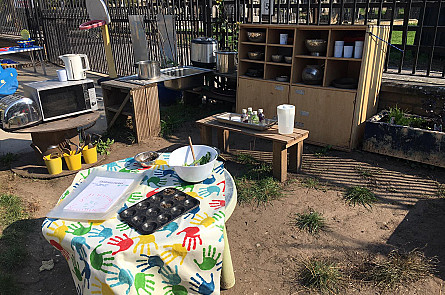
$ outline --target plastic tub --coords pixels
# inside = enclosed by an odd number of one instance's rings
[[[93,148],[89,148],[86,146],[85,146],[82,151],[82,153],[84,160],[86,164],[91,164],[97,162],[97,149],[95,145]]]
[[[64,157],[66,163],[69,170],[80,170],[81,168],[81,157],[82,153],[75,154],[75,151],[71,151],[70,155],[69,155],[65,153],[63,157]]]
[[[60,174],[62,171],[62,162],[61,157],[58,157],[52,158],[49,156],[44,156],[43,159],[48,170],[49,174],[53,175]]]
[[[295,110],[295,106],[293,105],[284,104],[282,105],[277,106],[278,126],[278,133],[283,134],[292,134],[293,132],[294,124]]]

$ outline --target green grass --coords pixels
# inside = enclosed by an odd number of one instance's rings
[[[330,145],[328,145],[324,147],[315,152],[314,155],[317,157],[321,157],[326,156],[328,152],[332,149],[332,146]]]
[[[311,177],[307,177],[303,179],[302,178],[300,185],[303,187],[310,189],[314,189],[316,190],[320,189],[324,191],[326,191],[326,190],[325,186],[321,184],[319,180],[316,178]]]
[[[318,235],[320,231],[325,230],[326,228],[326,221],[322,214],[311,209],[310,209],[308,213],[297,213],[296,215],[295,224],[299,229],[307,232],[313,235]]]
[[[395,45],[399,44],[400,45],[402,44],[403,32],[401,31],[393,31],[392,33],[391,40],[390,44],[391,43]],[[414,43],[416,32],[414,31],[408,31],[407,34],[407,39],[406,44],[409,45],[414,45]]]
[[[8,153],[1,156],[0,157],[0,164],[4,166],[10,166],[10,164],[18,159],[18,155],[13,153]]]
[[[377,200],[377,199],[373,192],[372,192],[367,188],[362,187],[358,186],[354,186],[347,189],[344,195],[344,200],[350,205],[356,206],[357,205],[362,205],[366,208],[367,208],[371,209],[373,204],[378,201]]]
[[[0,194],[0,225],[5,227],[19,220],[28,218],[29,217],[24,208],[22,202],[18,196],[6,194]]]
[[[323,294],[338,294],[342,284],[342,275],[338,267],[335,263],[323,260],[315,259],[310,259],[303,262],[303,266],[300,275],[300,280],[302,285],[308,288],[322,293]]]
[[[434,269],[434,264],[432,259],[428,259],[421,251],[415,249],[411,251],[402,253],[396,250],[392,251],[385,260],[372,263],[371,265],[367,266],[364,272],[364,278],[367,280],[373,281],[376,285],[385,289],[392,289],[400,285],[405,285],[408,283],[416,281],[431,274]]]
[[[365,167],[361,166],[357,166],[353,169],[363,178],[371,178],[380,173],[380,171],[375,169]]]
[[[25,219],[29,218],[29,214],[26,211],[20,198],[14,195],[6,194],[0,194],[0,228],[3,229],[0,236],[0,294],[19,294],[19,287],[11,272],[24,264],[28,258],[28,253],[24,244],[28,236],[28,232],[30,231],[29,222]]]

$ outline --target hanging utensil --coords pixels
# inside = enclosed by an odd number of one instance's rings
[[[73,142],[69,139],[68,140],[69,144],[74,145],[76,147],[76,151],[75,154],[77,154],[81,151],[81,147],[77,144]]]
[[[43,156],[43,153],[38,146],[37,146],[33,143],[31,143],[30,146],[37,152],[42,156]]]

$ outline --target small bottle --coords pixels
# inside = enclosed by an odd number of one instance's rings
[[[253,124],[259,124],[259,118],[257,112],[258,111],[253,111],[251,122]]]
[[[263,109],[258,109],[258,115],[260,124],[265,124],[265,117],[263,113]]]
[[[247,112],[248,119],[248,123],[251,123],[251,119],[253,114],[252,111],[252,107],[248,107]]]
[[[242,109],[241,121],[244,123],[248,123],[248,118],[247,111],[246,109]]]

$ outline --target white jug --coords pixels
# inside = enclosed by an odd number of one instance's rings
[[[83,54],[66,54],[58,57],[64,62],[67,73],[67,76],[68,80],[81,80],[86,79],[86,71],[91,69],[90,68],[88,60],[87,55]],[[82,61],[83,58],[83,63]]]

